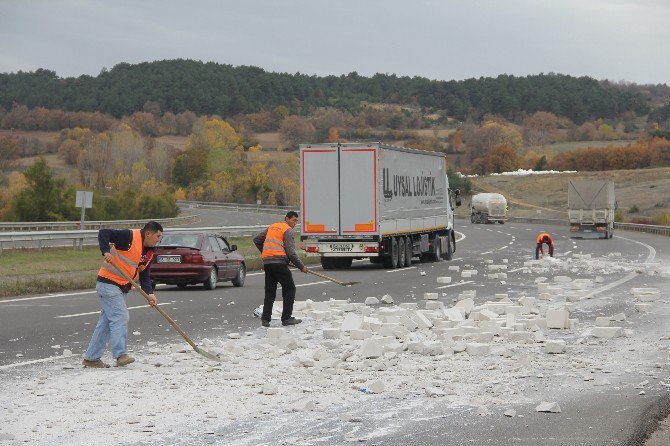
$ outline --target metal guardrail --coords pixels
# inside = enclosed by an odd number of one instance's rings
[[[282,215],[291,210],[297,210],[299,207],[267,205],[243,204],[196,201],[183,201],[181,200],[176,203],[183,209],[195,208],[216,209],[223,209],[234,210],[238,212],[259,213],[267,213],[271,214]]]
[[[640,224],[628,223],[614,222],[614,229],[629,231],[643,232],[657,235],[670,236],[670,226]],[[523,223],[543,224],[564,225],[569,225],[569,221],[564,219],[544,219],[532,218],[510,217],[507,221]]]
[[[124,229],[129,227],[142,226],[147,222],[147,219],[140,220],[125,220],[103,221],[85,221],[83,229],[79,221],[55,222],[0,222],[0,233],[7,231],[15,232],[20,231],[58,231],[90,229],[91,230],[98,230],[103,228]],[[196,215],[189,215],[185,216],[171,218],[157,219],[155,220],[165,225],[175,225],[173,226],[188,224],[197,222],[200,217]]]
[[[74,246],[86,244],[97,244],[98,230],[76,230],[72,231],[33,231],[11,232],[0,232],[0,253],[6,248],[6,244],[12,244],[12,248],[17,248],[36,247],[40,249],[54,244],[54,242],[65,241],[71,240]],[[253,226],[234,226],[212,227],[188,228],[165,228],[165,232],[196,231],[220,233],[226,235],[245,236],[254,235],[267,227],[267,225],[255,225]]]

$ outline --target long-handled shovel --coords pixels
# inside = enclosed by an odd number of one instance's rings
[[[175,329],[196,352],[213,361],[222,362],[219,358],[213,354],[206,351],[197,346],[191,339],[169,315],[157,304],[152,308],[155,308]],[[113,259],[110,264],[127,280],[136,288],[147,301],[149,301],[149,297],[143,289],[130,277],[120,268],[116,264]]]
[[[355,281],[349,282],[343,282],[328,276],[324,274],[313,271],[308,269],[307,272],[312,274],[326,279],[338,284],[342,286],[349,286],[360,283],[360,282]]]

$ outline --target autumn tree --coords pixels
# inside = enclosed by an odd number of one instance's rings
[[[516,151],[521,148],[523,139],[521,133],[513,127],[501,124],[494,121],[487,121],[480,127],[471,125],[469,126],[464,126],[463,137],[468,148],[468,155],[471,160],[476,158],[485,156],[489,151],[496,147],[505,146]]]
[[[523,134],[526,145],[532,146],[545,145],[551,142],[555,132],[556,132],[559,121],[558,117],[552,113],[542,111],[538,111],[524,120],[523,125]]]
[[[21,151],[20,145],[17,141],[13,136],[5,136],[0,138],[0,171],[6,170],[15,166],[16,162],[20,155]]]
[[[279,131],[281,139],[285,146],[293,149],[297,149],[300,143],[304,143],[311,142],[315,134],[315,128],[306,118],[299,116],[290,116],[282,121]]]

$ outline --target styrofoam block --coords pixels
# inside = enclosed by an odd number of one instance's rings
[[[359,311],[360,315],[364,317],[368,317],[372,315],[373,311],[373,308],[369,306],[364,306],[359,309]]]
[[[370,338],[372,335],[372,331],[368,329],[352,329],[350,332],[351,339],[356,340],[364,340]]]
[[[286,335],[286,331],[284,328],[278,327],[268,327],[267,330],[266,337],[268,338],[272,338],[277,339],[282,337]]]
[[[363,320],[362,317],[352,313],[348,313],[345,317],[343,321],[340,329],[343,331],[348,331],[361,328]]]
[[[471,277],[471,273],[468,271],[465,271],[461,272],[461,277],[464,278],[469,278]]]
[[[537,304],[537,300],[535,297],[523,296],[518,301],[521,305],[528,308],[532,308],[536,306]]]
[[[263,384],[261,393],[265,395],[273,395],[277,393],[278,389],[277,385],[270,383],[265,383],[267,384]]]
[[[311,400],[305,399],[301,399],[291,404],[291,407],[293,411],[298,412],[302,412],[311,411],[315,410],[315,403]]]
[[[500,279],[506,279],[508,278],[507,273],[501,272],[497,274],[497,278]]]
[[[460,300],[455,304],[455,307],[463,308],[464,309],[466,314],[470,313],[474,307],[474,301],[472,298],[468,297]]]
[[[482,332],[491,332],[495,335],[499,335],[500,334],[503,321],[499,320],[495,320],[497,321],[482,321],[479,323],[479,327],[484,331]]]
[[[495,333],[486,331],[487,332],[474,333],[468,334],[466,337],[471,340],[477,343],[488,343],[492,342]]]
[[[330,311],[313,310],[311,313],[315,320],[328,320],[332,319],[332,312]]]
[[[566,344],[565,340],[550,340],[545,343],[544,347],[546,353],[551,354],[560,354],[565,352]]]
[[[479,311],[479,320],[492,320],[497,318],[498,316],[497,314],[487,309],[483,309]]]
[[[496,293],[494,297],[496,297],[494,298],[500,300],[504,299],[509,298],[509,297],[508,293]]]
[[[541,300],[548,301],[552,300],[552,298],[551,294],[547,293],[540,293],[539,295],[539,299]]]
[[[530,343],[534,342],[533,333],[528,331],[514,331],[509,333],[508,338],[511,341],[515,342]]]
[[[636,297],[642,295],[659,295],[661,291],[657,288],[631,288],[630,293],[636,296]]]
[[[596,317],[595,321],[595,325],[598,327],[608,327],[610,324],[610,318],[608,317]]]
[[[478,272],[477,270],[463,270],[463,273],[467,272],[470,273],[471,276],[475,276],[479,273]]]
[[[548,290],[549,285],[546,283],[538,283],[537,286],[538,292],[541,293],[546,293]]]
[[[459,321],[463,321],[465,319],[463,313],[457,308],[447,308],[449,309],[444,309],[443,312],[444,316],[450,321],[459,322]]]
[[[460,266],[456,265],[449,265],[447,270],[454,271],[458,272],[460,270]]]
[[[381,298],[381,302],[387,304],[392,304],[394,303],[394,299],[390,295],[386,294]]]
[[[443,276],[441,277],[437,277],[437,283],[443,284],[447,284],[451,283],[452,279],[450,276]]]
[[[565,329],[569,327],[569,313],[565,310],[558,309],[554,310],[549,309],[546,313],[546,322],[547,328],[561,329]]]
[[[626,320],[626,315],[623,313],[619,313],[614,315],[610,318],[612,321],[622,321]]]
[[[323,335],[324,339],[339,339],[341,336],[341,330],[337,328],[324,328],[323,331]]]
[[[315,363],[313,356],[313,351],[309,350],[305,350],[298,353],[296,356],[298,363],[305,367],[312,367],[316,364]]]
[[[398,323],[382,323],[378,330],[378,333],[383,336],[395,336],[396,329],[401,325]]]
[[[383,338],[373,337],[365,340],[360,348],[358,352],[359,357],[364,358],[378,358],[384,354],[384,348],[385,342],[381,339]]]
[[[378,380],[367,385],[368,392],[376,394],[383,393],[385,390],[385,386],[383,382],[384,381]]]
[[[400,308],[412,310],[414,310],[418,309],[418,305],[416,302],[412,302],[410,303],[402,303],[400,304]]]
[[[455,327],[451,328],[448,328],[443,330],[442,335],[442,339],[447,340],[453,339],[455,337],[460,337],[464,335],[466,333],[459,327]]]
[[[505,314],[508,315],[512,314],[513,315],[518,316],[528,311],[522,306],[514,305],[509,305],[505,307]]]
[[[601,338],[612,338],[619,337],[623,334],[621,327],[595,327],[592,332],[594,337]]]
[[[426,310],[440,310],[444,308],[444,303],[439,301],[429,300],[431,301],[426,301]]]
[[[570,330],[574,330],[577,328],[578,320],[579,319],[574,318],[570,318],[568,321],[568,327]]]
[[[467,353],[471,356],[484,356],[490,352],[490,345],[483,343],[472,342],[466,344],[466,349]]]
[[[380,303],[379,299],[376,297],[372,296],[365,298],[365,305],[376,305]]]
[[[363,329],[378,330],[381,325],[382,325],[382,321],[376,318],[372,317],[366,317],[363,317],[363,321],[361,327]]]
[[[421,312],[417,311],[412,315],[410,315],[411,319],[417,324],[420,329],[429,328],[431,328],[433,325],[429,319],[423,314]]]
[[[516,315],[512,313],[508,313],[507,315],[506,313],[506,321],[505,326],[511,328],[516,324]]]
[[[419,326],[414,320],[407,315],[403,315],[400,320],[401,322],[405,327],[407,330],[412,331],[416,330]]]
[[[426,300],[437,300],[439,296],[439,293],[424,293],[424,294],[423,298]]]
[[[561,411],[560,407],[559,406],[556,402],[542,402],[534,409],[538,412],[560,413]]]
[[[634,304],[636,311],[641,312],[650,312],[652,307],[650,303],[644,303],[638,302]]]

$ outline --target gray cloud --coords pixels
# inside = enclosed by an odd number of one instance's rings
[[[120,62],[133,63],[163,59],[185,58],[239,65],[256,65],[268,70],[324,75],[358,72],[367,76],[379,72],[450,80],[502,74],[522,75],[552,72],[645,83],[670,83],[670,5],[663,1],[594,0],[548,0],[412,1],[386,0],[325,2],[302,0],[280,2],[267,0],[229,1],[204,0],[191,2],[166,0],[130,1],[76,0],[46,1],[0,0],[0,73],[45,68],[54,70],[61,76],[93,75]]]

